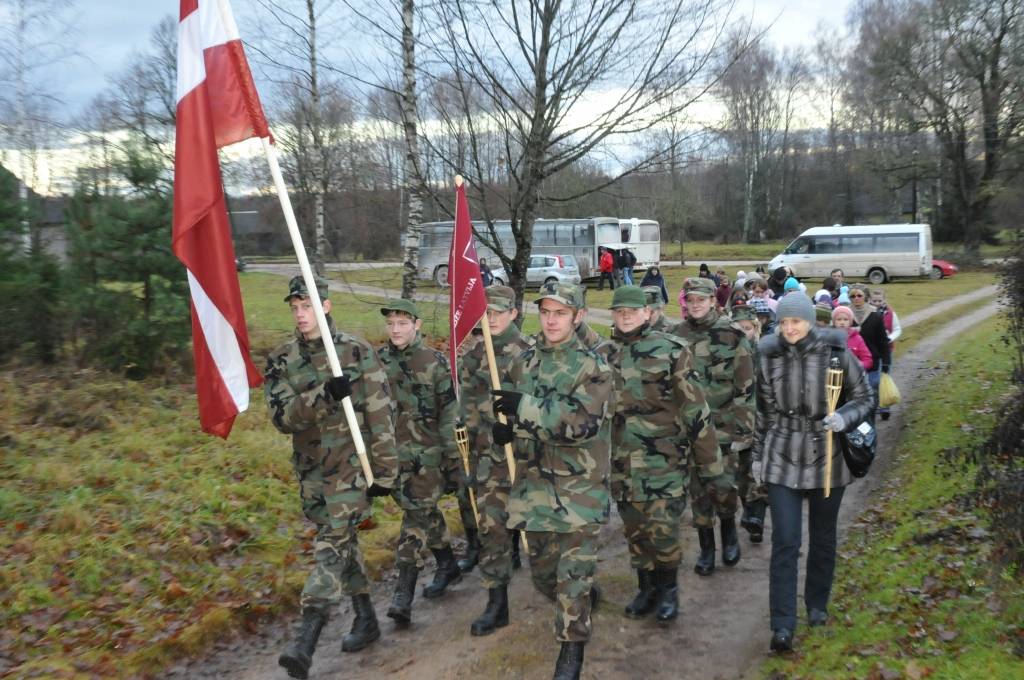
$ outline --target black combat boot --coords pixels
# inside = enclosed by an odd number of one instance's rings
[[[521,568],[522,564],[520,553],[520,545],[521,539],[519,530],[513,530],[509,532],[511,542],[512,560],[512,566],[513,570],[517,570]]]
[[[399,568],[399,573],[392,602],[387,612],[387,617],[394,619],[399,625],[408,625],[411,621],[411,608],[414,597],[416,581],[418,577],[419,569],[414,565],[403,564]]]
[[[556,664],[553,680],[579,680],[584,658],[585,642],[563,642],[561,648]]]
[[[741,521],[741,526],[749,533],[749,539],[751,543],[761,543],[763,540],[764,520],[766,509],[766,503],[762,500],[758,500],[745,505],[744,512]]]
[[[423,588],[423,596],[428,599],[437,598],[444,594],[448,586],[461,580],[462,574],[455,559],[451,546],[432,551],[435,557],[437,567],[432,582]]]
[[[492,633],[498,628],[507,626],[509,622],[508,601],[507,584],[497,587],[488,589],[488,600],[484,612],[471,625],[471,636],[484,636]]]
[[[698,536],[700,548],[700,554],[694,566],[694,571],[698,574],[704,576],[708,576],[714,571],[716,550],[714,532],[713,528],[698,528]]]
[[[678,585],[676,568],[664,568],[655,571],[654,575],[656,584],[657,606],[656,621],[661,624],[669,624],[678,617]]]
[[[343,638],[342,647],[342,652],[353,652],[361,650],[379,638],[380,632],[375,612],[369,594],[360,594],[354,596],[352,600],[355,617],[350,633]]]
[[[459,568],[462,573],[470,573],[478,563],[481,547],[478,530],[467,528],[466,533],[467,545],[466,552],[463,558],[459,559],[457,563]]]
[[[655,587],[652,576],[654,572],[638,568],[637,573],[639,591],[632,601],[625,608],[624,612],[627,617],[635,619],[640,619],[652,613],[657,608],[657,597]]]
[[[727,566],[733,566],[739,562],[741,554],[735,520],[734,516],[719,516],[720,524],[720,535],[723,546],[723,555],[722,562]]]
[[[315,610],[307,609],[303,611],[301,624],[295,638],[289,644],[279,657],[278,664],[283,667],[291,678],[306,679],[311,665],[312,657],[322,630],[327,621],[327,616],[322,612]]]

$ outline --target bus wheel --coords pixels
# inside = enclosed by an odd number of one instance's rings
[[[873,285],[880,285],[886,282],[886,274],[884,270],[880,268],[873,268],[868,273],[867,277],[869,282]]]
[[[448,276],[448,266],[440,266],[435,269],[434,278],[435,283],[440,287],[446,287],[449,285]]]

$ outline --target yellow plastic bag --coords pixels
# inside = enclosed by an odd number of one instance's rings
[[[901,395],[899,390],[894,381],[889,373],[882,373],[879,385],[879,407],[886,408],[901,402]]]

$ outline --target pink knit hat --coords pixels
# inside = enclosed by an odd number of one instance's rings
[[[840,317],[845,317],[849,319],[852,323],[854,320],[854,315],[852,310],[848,307],[842,305],[837,307],[833,310],[831,314],[833,322]]]

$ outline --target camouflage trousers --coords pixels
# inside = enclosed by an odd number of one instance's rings
[[[464,530],[477,529],[477,524],[469,494],[469,487],[466,482],[467,476],[461,457],[446,459],[443,465],[444,489],[445,494],[454,494],[458,502],[460,517]]]
[[[760,501],[767,502],[767,491],[766,486],[755,479],[752,472],[753,461],[752,456],[752,450],[748,448],[739,452],[737,479],[739,496],[745,504],[749,504]]]
[[[590,593],[597,565],[598,536],[601,525],[593,524],[582,527],[571,533],[537,532],[527,532],[530,556],[531,577],[537,590],[556,603],[554,630],[556,641],[587,642],[592,631]]]
[[[293,467],[300,486],[300,496],[304,515],[318,526],[314,547],[314,568],[308,577],[300,598],[302,609],[315,609],[326,613],[346,595],[350,596],[370,592],[357,537],[357,526],[364,518],[368,506],[361,490],[335,489],[331,479],[325,479],[322,461],[295,452],[293,456]]]
[[[483,585],[489,589],[510,584],[512,576],[512,541],[517,534],[507,529],[509,492],[510,488],[506,482],[489,482],[477,486],[477,507],[480,515],[479,538],[481,546],[479,564]]]
[[[413,456],[406,460],[400,460],[399,486],[392,494],[396,502],[404,510],[396,554],[396,566],[413,565],[420,569],[424,569],[427,550],[440,550],[451,545],[444,517],[437,505],[446,487],[447,468],[444,464],[438,465],[436,461],[431,465],[425,464],[424,456]]]
[[[637,570],[676,569],[680,564],[682,555],[680,539],[680,522],[686,506],[685,494],[678,498],[659,499],[652,501],[617,501],[618,511],[623,523],[623,530],[628,544],[631,566]]]
[[[738,507],[738,489],[736,483],[736,477],[738,466],[738,454],[731,452],[728,445],[721,446],[722,461],[724,470],[723,474],[711,478],[703,479],[694,470],[690,477],[692,525],[697,528],[712,528],[715,523],[714,518],[715,514],[728,517],[736,514]]]

